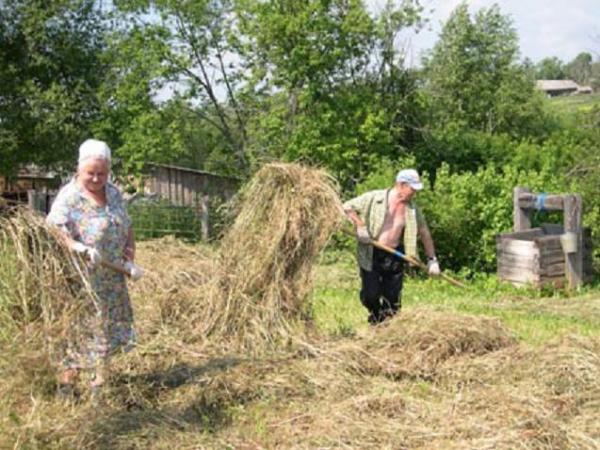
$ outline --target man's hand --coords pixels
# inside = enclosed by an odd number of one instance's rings
[[[358,226],[357,229],[356,233],[358,241],[364,244],[369,244],[371,241],[371,237],[365,225],[362,226]]]
[[[126,270],[130,271],[130,276],[133,281],[136,281],[143,277],[144,273],[143,269],[141,267],[130,261],[127,261],[124,266]]]
[[[434,257],[429,259],[427,264],[428,270],[428,274],[434,276],[439,276],[441,272],[439,264],[436,258]]]
[[[85,256],[90,262],[93,268],[102,262],[102,257],[98,250],[92,247],[87,246],[80,242],[74,242],[71,247],[72,250]]]

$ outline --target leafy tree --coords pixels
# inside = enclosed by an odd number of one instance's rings
[[[582,52],[575,57],[571,62],[566,65],[565,70],[568,77],[573,80],[580,84],[588,84],[591,76],[592,55],[587,52]]]
[[[530,71],[518,64],[518,42],[516,33],[509,18],[501,14],[497,5],[479,11],[471,18],[467,4],[463,2],[453,12],[443,28],[439,39],[425,61],[426,82],[425,87],[430,114],[428,131],[429,136],[422,151],[429,159],[428,167],[431,171],[443,161],[453,161],[454,168],[467,168],[484,161],[489,157],[484,153],[474,153],[468,148],[457,148],[454,154],[448,144],[449,132],[458,137],[466,132],[474,136],[479,133],[506,135],[513,139],[540,133],[545,125],[541,97],[536,92]]]
[[[246,54],[255,88],[257,109],[262,112],[252,120],[250,149],[255,159],[273,156],[288,159],[301,159],[325,165],[349,188],[378,159],[405,151],[416,129],[414,110],[418,108],[415,80],[402,66],[402,62],[393,46],[394,38],[400,30],[419,22],[420,7],[414,2],[405,2],[398,8],[393,8],[390,3],[379,17],[371,17],[360,0],[307,1],[273,0],[265,2],[245,0],[239,2],[240,29],[248,43],[245,48],[251,52]]]
[[[536,65],[536,78],[546,80],[561,80],[567,78],[567,73],[566,68],[564,64],[559,58],[555,57],[548,57],[539,61]]]
[[[104,70],[99,57],[104,45],[102,15],[92,0],[59,0],[51,2],[42,2],[30,0],[6,0],[0,3],[0,173],[11,175],[21,164],[33,162],[43,166],[60,166],[73,161],[75,150],[83,138],[88,136],[90,123],[97,116],[99,108],[96,98],[96,91],[101,83]]]
[[[172,0],[121,0],[115,2],[126,23],[135,23],[144,37],[142,45],[135,50],[142,55],[147,45],[155,49],[162,74],[158,76],[160,80],[171,83],[177,91],[178,104],[197,115],[208,126],[214,128],[226,144],[238,170],[248,169],[245,151],[247,111],[239,98],[241,85],[244,80],[244,71],[236,49],[236,27],[232,0],[192,0],[184,2]]]

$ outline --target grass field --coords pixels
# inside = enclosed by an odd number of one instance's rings
[[[185,319],[185,309],[174,316],[173,311],[191,303],[202,303],[203,293],[194,288],[194,280],[210,271],[211,249],[188,245],[172,240],[140,242],[138,260],[149,270],[142,282],[130,285],[140,343],[132,353],[116,356],[109,390],[104,402],[95,406],[85,396],[80,404],[64,404],[53,395],[51,370],[40,362],[40,355],[22,354],[23,336],[2,346],[4,359],[0,359],[0,448],[37,449],[386,449],[600,449],[597,415],[600,400],[600,290],[590,286],[575,294],[518,289],[497,282],[493,274],[467,282],[469,289],[459,289],[441,281],[415,278],[406,279],[401,314],[377,327],[367,325],[366,312],[358,300],[358,279],[353,255],[349,251],[327,255],[315,268],[314,288],[310,296],[315,326],[309,337],[290,343],[290,347],[258,356],[239,353],[193,339],[193,327]]]
[[[468,283],[468,289],[460,289],[440,280],[416,278],[407,278],[402,301],[404,310],[421,306],[428,306],[437,310],[455,313],[480,314],[499,318],[516,333],[523,342],[538,345],[558,336],[573,333],[600,336],[600,293],[597,288],[587,287],[575,294],[559,291],[515,288],[508,284],[498,282],[496,275],[484,275]],[[317,274],[314,298],[317,324],[331,334],[352,335],[358,329],[366,327],[366,313],[358,298],[360,283],[352,255],[346,255],[337,262],[320,266]]]
[[[594,106],[600,105],[600,94],[596,93],[597,94],[583,95],[576,95],[560,96],[548,99],[547,103],[552,111],[563,114],[566,116],[574,116],[578,113],[585,113],[591,111]]]

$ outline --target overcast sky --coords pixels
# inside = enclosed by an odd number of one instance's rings
[[[528,57],[536,62],[545,57],[556,56],[567,63],[583,51],[589,51],[597,60],[600,55],[600,0],[467,0],[471,14],[482,7],[487,8],[497,2],[503,14],[510,16],[518,33],[522,57]],[[418,65],[422,51],[431,48],[438,38],[442,23],[447,20],[452,10],[459,4],[461,0],[421,0],[430,19],[429,30],[424,30],[417,34],[403,36],[399,44],[408,49],[407,57],[409,65]],[[386,0],[365,0],[373,7],[378,9]]]

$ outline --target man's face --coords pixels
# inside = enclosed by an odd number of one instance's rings
[[[102,159],[91,159],[83,164],[78,171],[78,175],[80,182],[86,190],[96,193],[100,193],[107,183],[109,173],[109,169],[107,161]]]
[[[408,183],[400,182],[401,183],[396,183],[396,188],[398,195],[399,199],[404,202],[407,202],[411,200],[416,193],[417,191],[411,187]]]

